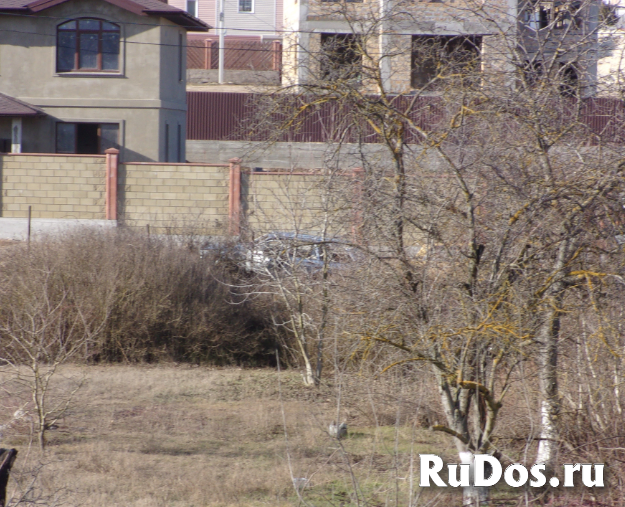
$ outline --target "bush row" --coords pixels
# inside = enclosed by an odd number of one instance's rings
[[[70,354],[74,359],[89,362],[124,361],[132,362],[165,360],[212,363],[217,365],[232,364],[263,365],[275,363],[275,351],[280,337],[272,324],[270,313],[278,310],[270,298],[246,296],[244,275],[232,265],[214,258],[200,259],[194,244],[183,245],[173,239],[150,237],[129,231],[83,231],[3,248],[0,252],[0,340],[6,358],[18,361],[27,359],[34,354],[46,357],[51,361],[60,354]]]

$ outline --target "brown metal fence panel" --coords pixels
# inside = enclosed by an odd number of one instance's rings
[[[582,123],[586,125],[597,138],[609,142],[621,144],[625,143],[625,110],[623,101],[615,99],[603,98],[595,98],[585,101],[582,111]]]
[[[262,71],[281,70],[275,66],[280,61],[275,56],[276,51],[281,52],[281,46],[276,47],[273,41],[230,41],[226,40],[224,48],[224,69],[231,70],[249,70]],[[206,39],[208,40],[189,40],[187,50],[187,69],[218,69],[218,41]]]
[[[234,140],[233,135],[237,130],[239,121],[244,120],[243,107],[250,94],[201,92],[187,92],[187,139],[194,140]]]
[[[368,124],[361,121],[344,106],[336,103],[328,102],[308,111],[296,127],[275,136],[271,128],[285,118],[268,110],[266,96],[249,93],[188,92],[187,136],[188,140],[218,140],[263,141],[269,139],[293,142],[326,142],[333,141],[374,143],[379,142],[379,137]],[[625,109],[623,101],[615,99],[590,99],[584,101],[579,120],[598,140],[610,143],[625,143]],[[421,97],[414,102],[412,97],[399,96],[394,99],[396,108],[400,110],[410,110],[409,119],[422,130],[433,131],[449,117],[441,99],[434,97]],[[407,129],[406,143],[418,143],[423,141],[414,129]],[[301,105],[297,100],[306,101],[304,96],[289,103],[288,107],[296,108]],[[265,127],[256,127],[258,120],[265,120]],[[566,123],[572,119],[563,118]]]
[[[205,69],[206,51],[205,41],[201,40],[189,40],[187,48],[187,69]]]
[[[272,41],[230,41],[225,44],[225,57],[224,68],[229,69],[267,71],[273,70],[273,62]]]
[[[346,106],[330,102],[317,106],[301,117],[301,121],[296,127],[282,133],[276,137],[271,125],[279,125],[284,118],[279,113],[271,113],[267,105],[267,97],[259,94],[215,92],[187,92],[188,111],[187,118],[187,139],[192,140],[218,140],[263,141],[269,139],[292,142],[325,142],[332,141],[376,143],[380,139],[369,124],[358,120]],[[445,119],[446,113],[438,98],[432,97],[421,98],[410,107],[411,97],[396,97],[396,106],[400,108],[411,108],[411,118],[415,124],[424,129],[432,128]],[[411,143],[420,142],[418,134],[410,132],[406,141]],[[265,121],[266,127],[256,127],[258,120]],[[302,104],[296,100],[289,105],[295,108]]]

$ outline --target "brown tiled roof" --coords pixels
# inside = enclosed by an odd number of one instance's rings
[[[211,27],[199,19],[192,16],[185,11],[172,6],[160,0],[102,0],[140,15],[154,15],[164,17],[188,30],[199,31],[208,31]],[[0,12],[5,11],[22,11],[35,13],[65,2],[69,0],[0,0]]]
[[[24,117],[25,116],[38,116],[46,114],[42,110],[37,107],[4,94],[0,93],[0,116]]]

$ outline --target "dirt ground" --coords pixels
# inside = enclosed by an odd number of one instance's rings
[[[47,505],[153,507],[296,505],[407,505],[421,494],[420,504],[433,492],[418,490],[418,453],[437,453],[451,458],[455,454],[449,438],[424,429],[436,415],[428,412],[425,389],[398,390],[395,384],[354,377],[316,389],[303,387],[300,375],[293,371],[222,369],[171,365],[167,366],[119,366],[63,367],[50,400],[60,400],[77,378],[86,380],[64,418],[50,431],[46,453],[41,453],[32,437],[32,422],[28,415],[5,432],[2,447],[17,447],[19,453],[10,484],[9,497],[15,499],[25,492]],[[26,384],[16,383],[11,370],[0,372],[2,384],[0,424],[30,399]],[[328,435],[327,426],[337,415],[349,425],[348,437],[340,442]]]

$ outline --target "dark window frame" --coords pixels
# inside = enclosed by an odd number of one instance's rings
[[[199,16],[198,15],[199,6],[198,4],[198,0],[187,0],[186,3],[186,12],[191,15],[195,17]],[[190,8],[191,4],[193,7],[193,9]]]
[[[579,30],[584,26],[585,10],[582,0],[570,0],[542,1],[538,1],[529,3],[523,12],[522,23],[526,26],[534,30],[542,30],[551,27],[557,30],[563,30],[568,29]]]
[[[562,62],[560,65],[559,76],[560,82],[559,87],[560,95],[564,97],[577,97],[581,91],[581,73],[575,63],[566,63]]]
[[[359,81],[362,76],[362,55],[357,48],[363,43],[361,35],[350,33],[321,33],[320,43],[321,47],[320,73],[319,74],[322,80],[342,80]]]
[[[121,127],[120,123],[112,122],[64,122],[60,121],[56,123],[55,130],[55,153],[64,154],[104,154],[105,149],[102,145],[102,126],[115,126],[117,130],[117,139],[115,142],[115,147],[119,147],[120,131]],[[82,153],[78,152],[78,125],[97,125],[97,153]],[[67,126],[69,125],[73,126],[74,130],[73,138],[74,142],[73,151],[59,151],[59,126]]]
[[[567,1],[567,2],[556,4],[554,8],[554,16],[555,28],[561,30],[570,28],[574,30],[581,29],[584,23],[582,8],[583,6],[580,1]]]
[[[253,0],[238,0],[238,12],[240,13],[249,14],[253,14],[255,11],[255,1]],[[246,7],[249,6],[249,9]]]
[[[92,72],[104,73],[119,74],[121,69],[121,27],[116,23],[103,19],[86,17],[69,20],[57,26],[57,39],[56,73],[94,73]],[[98,47],[95,67],[81,67],[81,35],[97,35]],[[117,68],[113,69],[103,69],[103,47],[105,34],[117,34],[117,42],[118,52],[116,53],[117,59]],[[73,64],[71,69],[61,67],[60,57],[61,59],[60,43],[62,34],[68,34],[73,32],[75,45],[74,52]],[[92,29],[80,28],[81,21],[97,21],[99,26],[98,29]],[[104,23],[115,27],[115,29],[110,29],[104,28]],[[75,24],[72,28],[65,26]]]
[[[522,71],[523,79],[526,85],[530,88],[534,88],[538,86],[541,81],[544,77],[544,69],[542,61],[536,60],[528,61],[523,62]]]
[[[465,64],[480,67],[483,37],[479,35],[451,35],[447,36],[413,35],[412,40],[411,63],[411,88],[417,88],[432,87],[432,90],[437,90],[435,80],[439,72],[439,66],[444,63]],[[469,75],[470,81],[463,82],[466,85],[475,84]],[[471,61],[467,60],[467,56],[471,54],[475,55]],[[453,61],[455,56],[457,62]],[[454,71],[452,75],[458,73]]]

